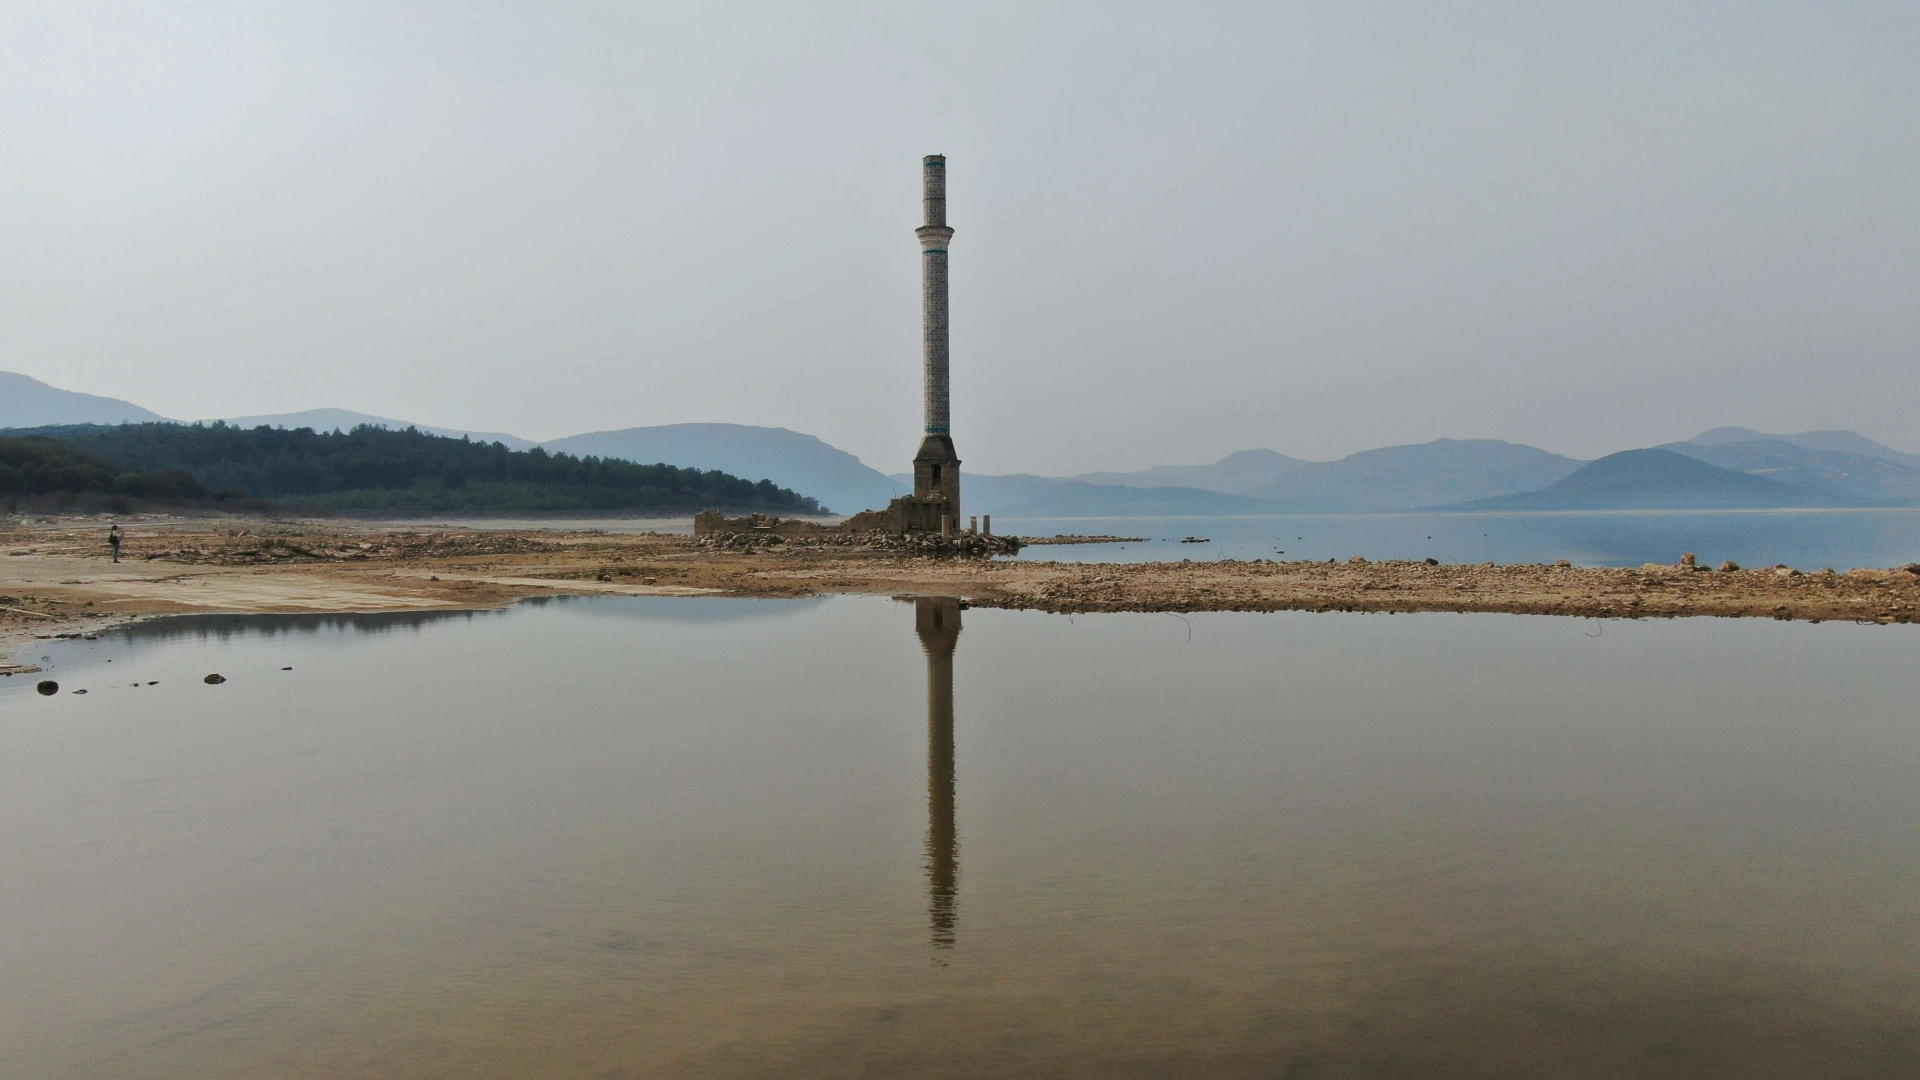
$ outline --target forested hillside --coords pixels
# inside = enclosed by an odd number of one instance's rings
[[[141,472],[181,471],[215,493],[314,504],[346,511],[396,513],[688,512],[708,507],[787,513],[819,513],[818,502],[764,480],[755,482],[720,472],[551,453],[542,450],[512,451],[501,445],[367,426],[343,432],[150,423],[112,426],[80,425],[43,428],[17,434],[52,437],[125,470]]]
[[[90,496],[168,502],[204,499],[210,494],[204,485],[184,472],[131,471],[71,443],[48,438],[0,437],[0,494],[10,506],[23,498],[54,496]]]

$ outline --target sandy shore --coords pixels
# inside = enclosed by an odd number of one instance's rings
[[[1409,563],[1206,562],[1107,564],[932,558],[864,548],[780,543],[742,551],[695,547],[690,537],[554,531],[491,531],[361,523],[158,520],[129,524],[122,563],[109,562],[102,525],[97,521],[12,523],[0,529],[0,660],[37,637],[91,632],[130,618],[177,613],[355,612],[491,607],[542,594],[709,595],[788,597],[832,593],[952,595],[986,606],[1065,612],[1280,610],[1509,612],[1612,618],[1707,616],[1907,622],[1920,616],[1920,568],[1807,573],[1781,568],[1722,571],[1665,566],[1618,569]]]

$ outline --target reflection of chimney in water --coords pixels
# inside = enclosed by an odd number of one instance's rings
[[[954,598],[920,598],[916,600],[916,630],[927,658],[928,771],[929,824],[926,851],[931,940],[935,949],[953,948],[957,918],[957,835],[955,821],[956,796],[954,750],[953,659],[961,626],[960,603]]]

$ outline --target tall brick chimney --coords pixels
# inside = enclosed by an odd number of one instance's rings
[[[923,315],[923,392],[924,438],[914,461],[914,499],[929,531],[939,531],[941,518],[956,532],[960,522],[959,465],[950,432],[948,325],[948,248],[954,230],[946,224],[946,159],[941,155],[928,155],[923,162],[923,194],[924,224],[915,231],[922,247]]]

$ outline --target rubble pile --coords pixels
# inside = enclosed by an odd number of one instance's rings
[[[1020,538],[963,533],[943,538],[933,534],[896,535],[880,530],[856,532],[824,532],[813,535],[787,537],[771,531],[757,530],[714,532],[696,538],[692,544],[699,549],[750,554],[823,549],[854,549],[905,554],[980,557],[1016,553],[1024,545]]]
[[[943,538],[934,534],[910,534],[903,536],[888,536],[882,533],[883,544],[893,550],[919,554],[977,556],[1008,555],[1017,553],[1024,544],[1019,537],[987,536],[976,533],[961,533]]]
[[[797,546],[810,543],[804,540],[790,540],[778,533],[762,530],[712,532],[698,536],[693,541],[694,547],[706,550],[754,554],[791,546]]]

